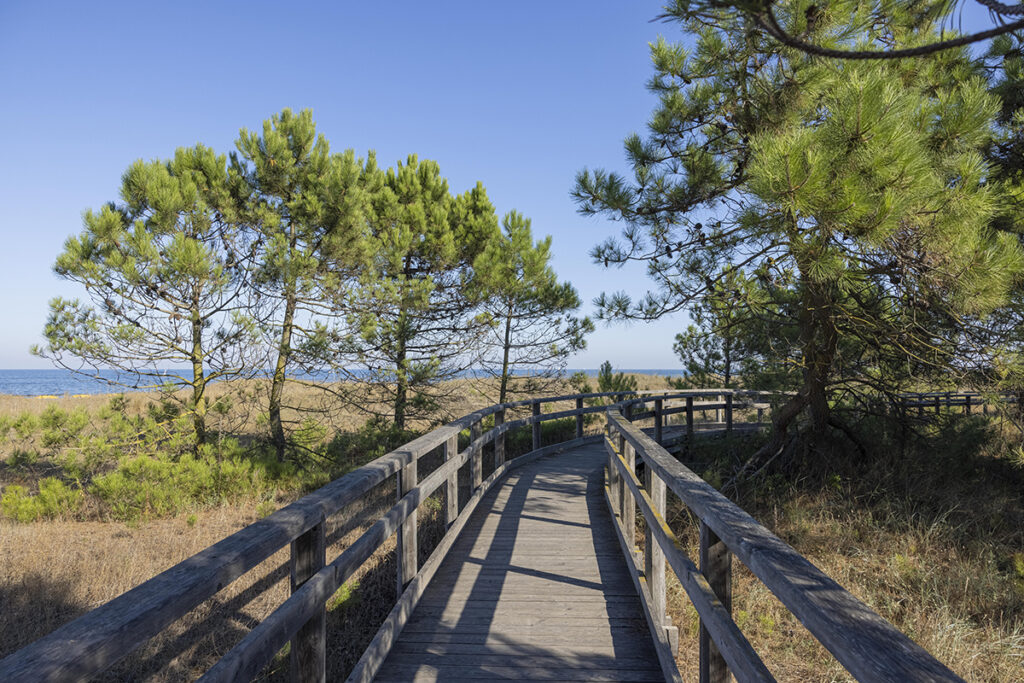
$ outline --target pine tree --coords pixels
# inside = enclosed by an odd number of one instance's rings
[[[540,389],[542,380],[561,376],[569,356],[585,347],[585,335],[593,331],[593,323],[587,318],[578,318],[572,315],[581,306],[578,294],[569,282],[560,283],[550,263],[551,236],[533,243],[530,220],[514,210],[502,219],[503,232],[489,242],[473,265],[479,275],[478,284],[483,287],[483,308],[491,316],[492,326],[484,341],[485,351],[482,367],[499,381],[498,403],[504,403],[509,393],[534,393]],[[526,369],[528,374],[518,378],[515,373],[516,369]]]
[[[339,327],[344,319],[344,306],[366,257],[365,229],[369,192],[378,173],[371,157],[365,167],[350,151],[331,155],[327,140],[316,129],[310,109],[295,114],[287,108],[264,123],[261,134],[242,129],[232,159],[232,174],[235,181],[236,203],[249,228],[258,236],[260,249],[253,280],[261,295],[259,316],[271,351],[269,414],[271,434],[279,459],[285,458],[286,438],[282,416],[285,383],[296,359],[296,351],[330,334],[338,338],[346,335]],[[316,372],[325,361],[321,354],[307,352],[303,372]]]
[[[809,57],[764,38],[744,15],[728,9],[691,11],[682,1],[670,8],[671,16],[697,37],[695,51],[660,40],[651,47],[656,73],[649,87],[661,97],[646,139],[634,134],[625,143],[634,179],[602,171],[581,171],[574,193],[583,214],[604,214],[626,223],[621,241],[612,239],[594,250],[595,260],[612,265],[632,260],[645,261],[657,288],[635,303],[624,293],[601,297],[601,313],[604,317],[650,319],[697,304],[721,289],[732,272],[747,268],[778,284],[753,292],[759,297],[772,292],[780,298],[758,304],[789,315],[777,328],[798,330],[799,393],[776,414],[773,448],[779,448],[794,417],[807,410],[816,438],[833,423],[828,396],[837,375],[848,386],[886,387],[891,369],[915,364],[950,367],[964,315],[982,316],[1000,304],[1024,264],[1017,241],[990,228],[999,203],[998,189],[986,182],[989,169],[979,153],[989,137],[996,105],[966,52],[948,51],[924,60],[885,62],[834,62]],[[863,6],[843,2],[822,6],[800,1],[785,4],[787,29],[851,42],[927,40],[940,12],[932,6],[880,12],[866,23]]]
[[[112,203],[84,214],[84,231],[68,239],[53,268],[60,277],[83,285],[92,305],[77,300],[53,299],[44,333],[48,343],[33,352],[80,373],[84,367],[100,379],[109,379],[98,371],[111,368],[120,372],[114,382],[130,387],[159,389],[170,399],[182,402],[192,415],[197,445],[206,442],[207,387],[210,382],[251,376],[255,324],[248,315],[251,291],[248,275],[252,248],[247,234],[241,230],[229,208],[226,158],[200,145],[189,149],[179,149],[171,161],[134,162],[122,177],[121,204]],[[179,399],[175,389],[189,388],[187,399]],[[167,368],[185,363],[187,371]]]
[[[453,378],[474,365],[479,355],[479,342],[489,323],[479,309],[485,290],[476,284],[475,261],[498,230],[495,212],[481,183],[459,196],[452,196],[436,162],[411,157],[386,173],[381,190],[373,195],[369,223],[369,253],[373,255],[360,280],[360,290],[348,319],[359,334],[352,338],[350,349],[364,371],[349,378],[359,384],[352,403],[368,411],[374,410],[366,399],[366,386],[372,384],[389,405],[396,428],[404,428],[408,417],[436,411],[441,381]]]

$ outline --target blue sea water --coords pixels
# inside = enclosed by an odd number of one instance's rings
[[[129,390],[122,386],[78,374],[62,369],[0,369],[0,394],[35,396],[60,396],[64,395],[116,393]],[[623,369],[615,368],[616,372],[636,373],[641,374],[678,376],[685,375],[684,371],[677,369]],[[566,369],[567,376],[579,371],[584,372],[590,376],[596,376],[597,369]],[[101,376],[115,382],[119,379],[118,373],[111,371],[101,371]],[[122,384],[130,384],[131,380],[127,377],[120,377]],[[478,374],[471,371],[466,374]]]

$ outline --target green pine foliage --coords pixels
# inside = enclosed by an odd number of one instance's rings
[[[350,150],[333,155],[325,137],[317,132],[310,109],[295,113],[287,109],[264,122],[261,133],[242,129],[236,143],[237,153],[232,155],[233,204],[256,246],[252,272],[255,290],[262,294],[260,303],[251,307],[265,343],[271,377],[269,416],[271,436],[280,460],[285,458],[286,439],[281,414],[284,403],[284,386],[295,359],[301,361],[306,372],[324,369],[323,338],[338,335],[337,326],[351,292],[353,279],[366,254],[365,230],[368,196],[364,186],[378,181],[379,173],[372,158],[365,164]],[[308,351],[296,358],[295,352],[304,348]]]

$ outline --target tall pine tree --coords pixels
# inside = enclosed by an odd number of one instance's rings
[[[54,299],[44,333],[48,342],[34,351],[67,368],[110,380],[101,370],[118,370],[117,383],[130,387],[159,389],[170,399],[179,401],[192,414],[197,444],[206,442],[207,388],[210,382],[252,376],[257,327],[250,314],[253,293],[249,279],[253,241],[241,230],[231,209],[226,159],[201,145],[179,150],[171,161],[134,162],[122,177],[121,202],[84,213],[84,231],[68,239],[53,268],[60,277],[82,284],[93,305],[76,300]],[[174,390],[189,389],[184,399]]]
[[[365,230],[369,196],[365,188],[378,172],[371,161],[365,168],[350,150],[340,154],[331,154],[327,140],[316,129],[310,109],[295,114],[287,108],[264,123],[261,133],[242,130],[236,143],[237,153],[232,155],[232,172],[239,212],[256,236],[261,247],[252,279],[261,294],[259,314],[271,353],[270,360],[269,419],[272,439],[280,460],[285,457],[286,437],[282,415],[286,380],[294,364],[296,350],[314,336],[322,336],[325,325],[335,330],[344,320],[336,304],[342,301],[360,271],[366,254]],[[307,362],[304,371],[315,372],[318,368]]]

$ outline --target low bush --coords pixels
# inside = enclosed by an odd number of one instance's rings
[[[27,488],[19,485],[11,485],[6,487],[0,500],[0,511],[8,518],[21,522],[30,522],[42,519],[69,518],[76,516],[83,505],[84,495],[80,488],[69,486],[57,478],[48,477],[40,480],[38,493],[34,495],[30,494]]]

